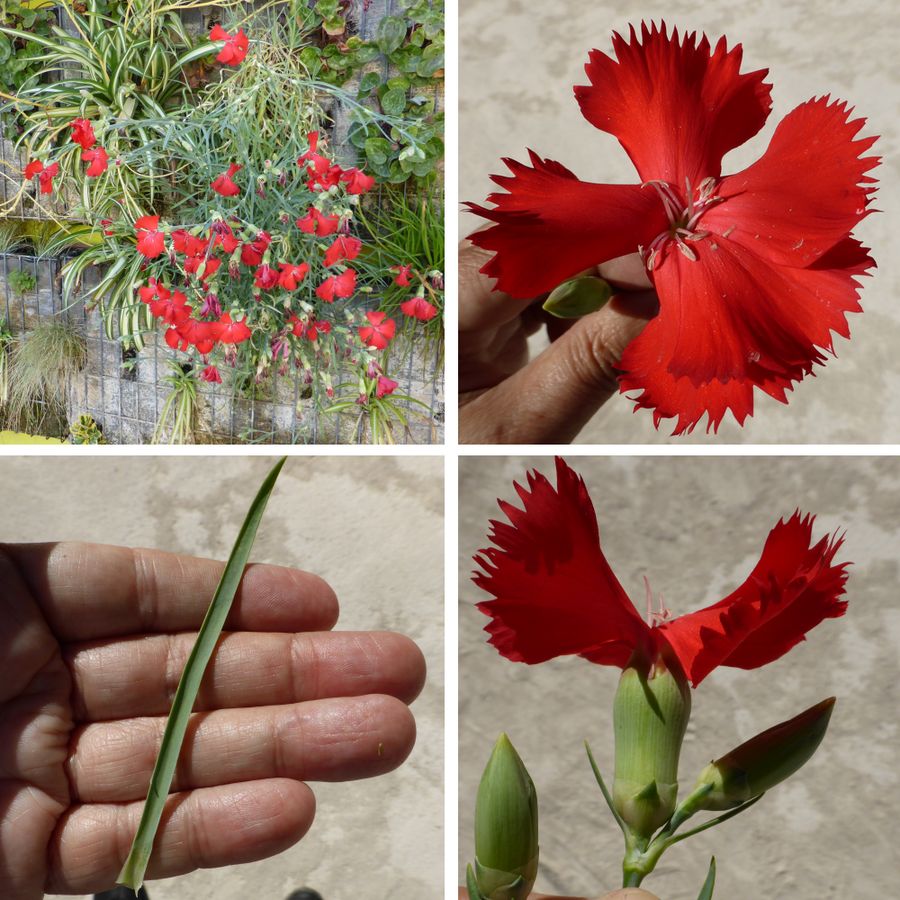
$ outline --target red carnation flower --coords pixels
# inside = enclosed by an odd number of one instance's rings
[[[171,292],[166,287],[158,282],[157,279],[151,277],[146,286],[139,288],[139,296],[141,301],[148,304],[155,300],[164,300],[170,298]]]
[[[53,189],[53,178],[58,174],[59,168],[58,163],[53,163],[46,167],[43,164],[40,160],[34,160],[28,163],[24,171],[24,177],[31,180],[36,174],[39,179],[40,193],[44,195],[51,194]]]
[[[386,377],[387,376],[379,375],[376,388],[376,398],[382,398],[390,394],[398,387],[398,382]]]
[[[261,263],[263,254],[271,242],[271,237],[266,231],[259,231],[254,241],[242,244],[241,253],[241,260],[245,266],[257,266]]]
[[[159,286],[155,296],[147,301],[152,315],[170,325],[179,326],[187,322],[191,313],[192,307],[188,305],[186,296],[178,290],[171,292]],[[141,295],[143,300],[143,292],[147,289],[141,289]]]
[[[256,270],[255,275],[254,286],[260,289],[269,290],[276,286],[279,280],[279,272],[267,264],[263,264]]]
[[[176,253],[192,257],[205,253],[208,247],[208,242],[193,235],[183,229],[177,229],[171,233],[172,244]]]
[[[230,314],[226,313],[222,315],[217,324],[220,328],[219,339],[222,343],[239,344],[251,337],[251,332],[249,328],[246,324],[246,319],[242,319],[238,321],[232,321]]]
[[[189,319],[179,326],[179,334],[190,344],[194,346],[198,353],[204,356],[211,352],[216,342],[220,340],[223,328],[220,322],[199,321],[195,319]]]
[[[406,315],[424,321],[428,321],[434,318],[438,313],[437,308],[422,297],[416,296],[400,304],[400,309]]]
[[[347,269],[338,275],[330,276],[316,288],[316,295],[326,302],[332,303],[337,298],[348,298],[354,293],[356,282],[356,272],[352,269]]]
[[[340,222],[340,217],[333,214],[325,216],[316,207],[311,207],[306,216],[297,219],[296,224],[303,232],[320,236],[327,236],[335,233],[338,229]]]
[[[393,280],[395,284],[402,287],[406,287],[410,285],[409,277],[412,267],[411,265],[397,265],[391,267],[390,271],[397,273]]]
[[[232,181],[233,177],[242,167],[241,165],[232,163],[229,167],[227,172],[219,175],[211,183],[211,188],[222,196],[234,196],[240,193],[240,188]]]
[[[528,474],[528,487],[514,485],[525,508],[499,502],[511,524],[492,522],[491,539],[495,545],[474,558],[483,571],[474,576],[475,583],[495,598],[477,605],[492,621],[486,626],[491,642],[503,656],[514,661],[537,663],[562,655],[579,655],[592,662],[625,668],[636,651],[652,661],[661,656],[678,663],[695,687],[717,666],[757,668],[781,657],[824,619],[842,616],[848,604],[842,599],[848,563],[831,564],[843,538],[828,535],[812,546],[813,517],[796,514],[774,526],[764,545],[761,558],[744,583],[723,600],[704,609],[669,620],[667,611],[651,615],[649,624],[637,612],[603,556],[595,512],[583,480],[561,459],[557,459],[557,489],[538,472]]]
[[[80,118],[72,121],[70,124],[72,130],[71,141],[80,145],[83,150],[88,150],[93,147],[96,141],[91,122],[86,119]]]
[[[357,328],[360,338],[367,347],[381,350],[385,349],[390,341],[395,336],[396,324],[393,319],[386,318],[386,313],[379,311],[370,311],[365,314],[370,325]]]
[[[82,160],[90,164],[85,173],[87,177],[97,177],[107,170],[108,166],[108,155],[106,150],[102,147],[82,151]]]
[[[164,234],[158,229],[160,216],[143,216],[136,220],[135,225],[137,240],[137,251],[150,260],[161,255],[165,249]]]
[[[347,193],[353,195],[367,192],[373,188],[375,184],[375,178],[366,174],[356,167],[343,171],[339,179],[347,184]]]
[[[705,414],[713,431],[730,409],[740,425],[752,413],[754,386],[779,400],[832,351],[832,332],[849,337],[845,313],[859,311],[857,277],[875,264],[850,231],[867,215],[873,179],[866,174],[879,160],[862,156],[876,138],[853,140],[865,120],[851,120],[847,105],[826,97],[801,104],[780,123],[765,154],[742,173],[721,177],[721,157],[760,131],[772,107],[766,69],[740,75],[741,45],[728,50],[723,37],[712,51],[707,36],[667,34],[666,25],[642,25],[640,41],[632,27],[629,41],[614,33],[615,60],[594,49],[585,70],[591,83],[574,89],[583,114],[596,127],[616,136],[638,169],[641,185],[584,184],[562,165],[531,153],[530,165],[507,160],[512,175],[493,178],[506,192],[489,195],[493,210],[470,203],[470,209],[497,224],[470,237],[474,243],[496,254],[481,270],[497,279],[497,288],[516,297],[532,297],[595,264],[639,250],[659,296],[660,312],[621,356],[620,391],[641,390],[636,406],[652,409],[656,426],[662,418],[677,417],[674,434],[690,431]]]
[[[211,383],[222,383],[222,377],[218,369],[215,365],[208,365],[200,374],[200,379]]]
[[[309,265],[305,262],[298,265],[283,263],[280,264],[280,272],[277,281],[278,285],[283,288],[290,291],[295,290],[305,277],[309,270]]]
[[[324,257],[324,266],[329,267],[344,260],[354,260],[358,255],[362,245],[360,240],[351,236],[341,235],[334,242],[327,250]]]
[[[224,41],[224,46],[215,59],[226,65],[237,66],[245,59],[249,48],[249,41],[247,36],[241,28],[235,35],[230,35],[218,24],[211,29],[209,37],[210,41]]]

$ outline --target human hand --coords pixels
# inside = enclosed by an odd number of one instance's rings
[[[459,249],[459,431],[461,443],[562,443],[572,441],[591,417],[617,391],[616,366],[626,346],[635,339],[658,310],[658,301],[638,255],[623,257],[598,266],[594,272],[621,290],[601,310],[577,320],[561,320],[546,314],[535,300],[516,300],[492,290],[494,281],[479,271],[492,254],[465,240]],[[552,346],[529,362],[527,338],[546,323]]]
[[[660,900],[657,896],[639,888],[624,888],[604,895],[595,900]],[[556,895],[534,894],[530,894],[528,900],[585,900],[585,898],[565,897]],[[458,900],[468,900],[468,891],[464,888],[460,888],[459,893]]]
[[[77,543],[0,545],[0,855],[0,896],[5,900],[37,900],[46,892],[90,894],[113,886],[138,824],[172,696],[222,569],[221,563],[159,552]],[[147,875],[154,878],[265,858],[300,840],[312,823],[316,801],[305,780],[337,781],[373,776],[392,770],[406,758],[415,741],[415,723],[406,705],[416,697],[424,682],[425,661],[412,640],[384,632],[332,632],[339,606],[330,586],[313,574],[275,566],[248,566],[222,638],[204,679],[178,767]]]

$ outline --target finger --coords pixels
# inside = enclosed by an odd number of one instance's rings
[[[405,636],[388,632],[325,632],[296,634],[238,632],[223,635],[207,670],[193,710],[278,705],[331,697],[387,694],[409,703],[419,694],[425,679],[425,659],[416,644]],[[77,721],[95,721],[167,714],[196,637],[195,633],[123,639],[67,647],[66,656],[74,683],[72,698]]]
[[[6,545],[5,549],[14,557],[55,634],[63,641],[78,641],[125,634],[170,631],[185,631],[199,628],[214,593],[225,564],[220,562],[158,551],[75,542],[54,543]],[[229,630],[288,631],[328,630],[337,621],[338,605],[333,591],[321,578],[310,573],[278,566],[254,564],[247,567],[226,626]]]
[[[458,258],[459,298],[459,332],[466,332],[494,328],[515,319],[533,303],[533,299],[516,300],[504,293],[495,291],[496,281],[479,270],[495,255],[476,246],[466,239],[460,243]]]
[[[180,875],[198,869],[258,861],[280,852],[302,838],[313,822],[316,798],[305,784],[285,779],[272,779],[264,781],[218,786],[169,797],[161,822],[147,874],[149,879]],[[143,802],[127,804],[89,804],[75,806],[62,818],[49,847],[49,871],[46,892],[84,894],[111,888],[128,854],[143,808]]]
[[[173,790],[193,789],[227,783],[279,777],[301,780],[340,781],[377,776],[400,766],[415,743],[415,723],[410,710],[400,701],[382,694],[361,697],[311,701],[305,703],[202,713],[192,716],[173,783]],[[74,795],[80,802],[126,802],[145,797],[165,726],[164,717],[131,719],[112,723],[94,723],[75,730],[67,767]]]
[[[633,291],[642,291],[651,289],[652,285],[642,260],[639,254],[635,253],[613,259],[601,264],[596,267],[596,274],[620,290]]]
[[[659,308],[653,292],[617,295],[601,310],[580,320],[533,361],[498,385],[460,408],[460,434],[466,443],[562,443],[571,441],[594,414],[618,389],[616,366],[626,346],[637,337]]]

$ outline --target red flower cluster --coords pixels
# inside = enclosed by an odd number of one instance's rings
[[[23,175],[27,179],[32,179],[36,174],[39,178],[40,192],[43,195],[51,194],[53,189],[53,179],[58,173],[59,169],[59,165],[55,162],[45,167],[43,163],[39,160],[33,160],[27,164]]]
[[[303,232],[320,236],[327,236],[335,233],[338,229],[340,225],[340,217],[334,214],[324,215],[315,207],[311,207],[306,216],[297,219],[296,224]]]
[[[86,173],[86,177],[97,177],[108,169],[108,153],[102,146],[96,146],[96,139],[91,121],[81,118],[74,120],[69,124],[72,130],[71,141],[81,146],[82,150],[82,160],[89,163]]]
[[[788,392],[832,351],[832,332],[849,337],[845,314],[859,311],[857,278],[875,265],[867,250],[850,232],[867,215],[873,181],[867,174],[880,160],[864,155],[876,138],[855,139],[865,120],[851,118],[847,104],[824,97],[801,104],[780,123],[764,156],[742,172],[722,177],[722,156],[752,138],[763,126],[772,108],[766,70],[740,74],[742,46],[728,50],[723,37],[713,50],[706,36],[668,34],[664,23],[613,37],[614,58],[594,49],[585,68],[590,84],[574,88],[582,113],[592,125],[617,137],[637,168],[641,183],[626,185],[584,183],[562,165],[531,152],[530,165],[506,159],[512,175],[492,178],[506,192],[489,195],[493,209],[469,203],[470,209],[496,224],[471,236],[471,241],[495,254],[482,270],[497,280],[497,289],[519,298],[532,297],[601,262],[639,251],[659,297],[660,312],[621,356],[620,390],[640,390],[636,404],[653,410],[654,422],[677,416],[675,434],[691,431],[705,414],[713,431],[730,409],[740,425],[752,413],[755,387],[784,403]]]
[[[165,335],[166,343],[174,349],[185,351],[192,346],[203,356],[208,355],[217,344],[238,344],[251,338],[251,331],[243,319],[235,322],[227,312],[211,320],[199,320],[191,317],[193,308],[187,301],[185,294],[180,291],[170,289],[151,278],[146,286],[138,289],[141,302],[147,303],[153,316],[159,319],[169,326]],[[222,380],[209,377],[204,373],[204,380]]]
[[[678,665],[695,687],[718,665],[754,669],[780,658],[824,619],[842,616],[848,603],[842,599],[848,563],[832,564],[843,539],[829,535],[812,544],[813,517],[798,514],[775,525],[764,545],[761,558],[744,583],[724,599],[704,609],[669,620],[667,611],[650,614],[646,623],[637,612],[602,554],[595,512],[583,480],[561,459],[557,459],[557,485],[555,490],[546,477],[536,472],[528,474],[528,487],[514,485],[524,508],[499,502],[510,523],[491,522],[493,546],[474,558],[483,571],[474,576],[475,583],[495,598],[477,605],[492,621],[486,626],[491,642],[503,656],[514,661],[537,663],[562,655],[579,655],[597,664],[626,667],[636,653],[650,663],[661,656],[669,667]]]
[[[210,30],[209,39],[213,42],[225,42],[223,47],[216,57],[216,60],[226,65],[237,66],[246,58],[249,48],[249,40],[246,34],[240,28],[235,35],[229,35],[221,25],[217,24]]]
[[[312,132],[308,135],[309,149],[297,159],[298,164],[304,171],[308,178],[307,185],[311,191],[324,191],[343,182],[346,186],[347,193],[352,195],[366,193],[375,186],[375,179],[354,167],[346,170],[318,152],[319,132]]]

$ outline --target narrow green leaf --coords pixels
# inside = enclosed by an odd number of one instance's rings
[[[148,790],[148,795],[139,826],[128,857],[116,881],[136,891],[142,884],[165,803],[167,799],[191,712],[206,668],[220,636],[251,552],[256,533],[277,478],[286,459],[282,457],[276,464],[265,479],[249,509],[199,632],[177,688]]]
[[[627,837],[628,831],[627,826],[619,813],[616,809],[611,795],[603,779],[588,742],[584,740],[585,747],[593,773],[609,808],[621,830]]]
[[[708,874],[700,893],[697,900],[711,900],[715,883],[716,869],[716,862],[715,857],[712,857],[710,863]]]

